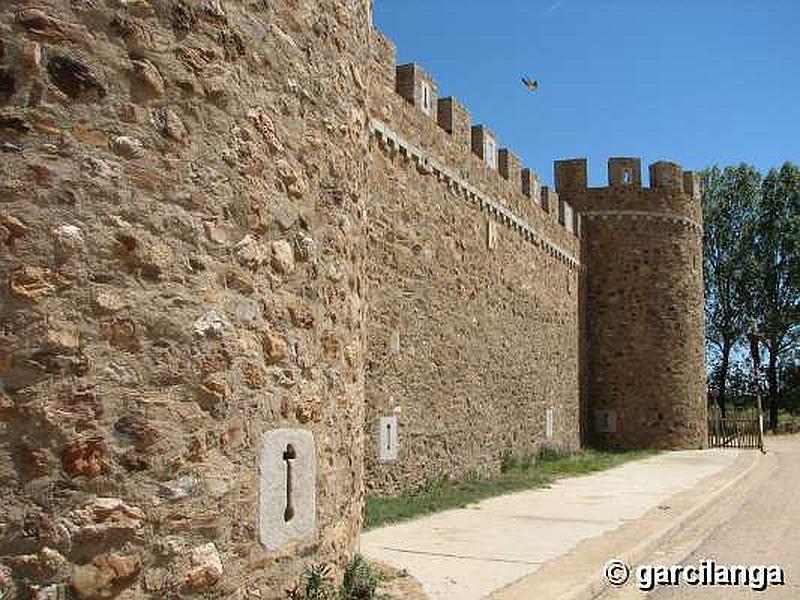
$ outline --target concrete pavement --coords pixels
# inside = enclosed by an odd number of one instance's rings
[[[361,551],[366,555],[406,570],[419,581],[432,600],[476,600],[492,594],[492,598],[515,599],[574,597],[591,597],[596,591],[604,561],[637,547],[640,553],[653,549],[641,544],[665,536],[704,498],[729,486],[757,459],[758,452],[710,450],[667,453],[592,475],[561,480],[548,489],[533,490],[490,499],[464,509],[452,510],[362,534]],[[574,552],[579,545],[584,551]]]

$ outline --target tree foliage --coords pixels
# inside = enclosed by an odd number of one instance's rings
[[[747,323],[746,301],[748,276],[747,259],[749,251],[746,234],[751,227],[761,185],[761,175],[753,168],[743,164],[721,170],[716,166],[701,173],[703,188],[704,234],[704,264],[706,331],[707,348],[712,372],[712,387],[716,393],[720,406],[724,413],[731,356],[735,347],[745,334]]]
[[[786,367],[786,360],[797,343],[800,318],[800,281],[799,275],[800,253],[800,167],[787,162],[779,169],[772,169],[764,179],[751,234],[748,238],[753,247],[749,263],[747,283],[750,317],[754,322],[767,350],[766,376],[770,403],[770,426],[774,429],[777,424],[780,370]]]
[[[797,351],[800,326],[800,167],[787,162],[779,169],[773,169],[764,177],[754,168],[745,164],[721,170],[715,166],[703,172],[704,246],[704,266],[706,309],[706,335],[711,385],[723,409],[731,377],[730,366],[733,357],[746,348],[748,334],[756,332],[766,352],[767,396],[772,427],[776,425],[779,399],[787,396],[781,388],[782,371],[791,366]]]

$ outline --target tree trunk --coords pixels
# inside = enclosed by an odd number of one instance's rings
[[[717,390],[718,388],[718,405],[720,409],[722,418],[724,418],[726,414],[725,401],[726,403],[726,389],[730,358],[731,348],[731,344],[726,340],[724,340],[722,348],[722,354],[721,361],[718,373]]]
[[[778,407],[779,409],[778,396],[777,365],[777,354],[773,351],[774,345],[770,343],[768,349],[768,357],[767,376],[769,403],[769,427],[772,432],[777,431],[778,421]]]

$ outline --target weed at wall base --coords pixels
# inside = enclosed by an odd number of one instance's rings
[[[323,564],[307,566],[301,577],[301,582],[293,588],[287,591],[287,600],[374,600],[377,587],[381,579],[380,575],[364,560],[362,556],[356,554],[345,569],[342,582],[337,591],[334,585],[330,566]]]

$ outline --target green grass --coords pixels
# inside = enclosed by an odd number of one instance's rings
[[[474,475],[463,480],[448,480],[442,479],[431,481],[420,489],[392,496],[367,495],[364,528],[369,529],[452,508],[461,508],[486,498],[524,490],[546,487],[559,478],[578,476],[608,469],[626,462],[656,455],[657,451],[638,451],[618,452],[586,449],[566,454],[551,451],[541,453],[538,459],[528,458],[520,459],[510,458],[505,460],[500,473],[485,477]]]

